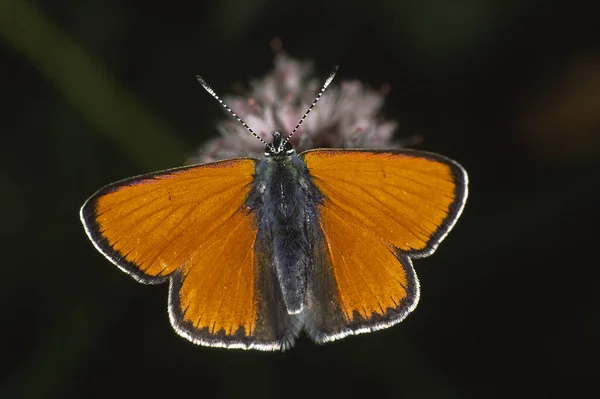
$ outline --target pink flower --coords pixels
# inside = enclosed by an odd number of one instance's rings
[[[337,85],[335,79],[290,141],[297,152],[315,148],[397,148],[401,145],[390,141],[397,126],[395,121],[384,121],[377,116],[384,102],[385,90],[375,91],[356,80],[342,81]],[[275,69],[261,79],[251,80],[249,93],[246,97],[234,96],[224,96],[224,101],[261,137],[267,142],[271,142],[271,132],[278,131],[285,135],[291,132],[312,103],[324,80],[313,76],[313,68],[311,62],[301,62],[292,58],[283,52],[278,52],[275,57]],[[245,127],[231,116],[216,125],[221,136],[210,140],[202,146],[190,161],[194,163],[200,163],[241,156],[261,157],[264,152],[264,145],[247,131]]]

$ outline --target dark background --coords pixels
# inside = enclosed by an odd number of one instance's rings
[[[461,0],[450,2],[427,0],[351,2],[281,1],[159,2],[103,0],[69,1],[1,0],[0,5],[0,97],[1,113],[0,176],[1,307],[0,398],[132,397],[370,397],[453,398],[484,397],[577,397],[598,374],[599,313],[597,240],[600,145],[600,48],[597,14],[583,2]],[[178,337],[170,327],[166,310],[167,286],[140,286],[104,259],[87,240],[78,218],[79,207],[98,187],[125,177],[181,164],[204,140],[215,135],[215,122],[224,117],[217,104],[194,81],[199,72],[221,93],[229,93],[236,83],[264,75],[272,68],[273,54],[268,42],[278,36],[291,56],[315,62],[316,75],[324,79],[334,63],[341,66],[338,79],[358,79],[375,87],[390,84],[383,115],[399,122],[398,137],[421,134],[425,140],[419,148],[441,153],[459,161],[471,175],[470,196],[462,218],[434,256],[414,262],[423,287],[420,304],[414,313],[394,328],[317,347],[304,336],[286,353],[260,353],[197,347]]]

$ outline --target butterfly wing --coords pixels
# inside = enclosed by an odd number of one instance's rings
[[[419,296],[419,285],[410,259],[432,254],[461,214],[467,194],[467,174],[460,165],[439,155],[415,151],[313,150],[302,154],[314,183],[324,197],[319,209],[319,228],[314,231],[314,263],[315,277],[309,284],[307,330],[318,341],[333,340],[348,335],[387,327],[401,321],[416,306]]]
[[[98,250],[116,265],[140,282],[154,284],[170,279],[169,314],[171,323],[179,334],[193,342],[204,345],[272,350],[278,349],[290,340],[289,331],[290,322],[275,302],[259,300],[272,290],[272,278],[267,256],[257,247],[257,223],[245,203],[252,186],[256,159],[234,159],[202,165],[174,169],[154,174],[139,176],[112,184],[98,191],[81,208],[81,218],[88,235]]]

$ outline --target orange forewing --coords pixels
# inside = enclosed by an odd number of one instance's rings
[[[127,261],[137,266],[143,274],[154,277],[168,275],[191,260],[198,250],[197,243],[203,243],[214,230],[241,208],[250,189],[254,170],[254,162],[250,160],[232,160],[178,170],[146,178],[117,183],[113,189],[99,196],[95,203],[95,221],[102,236],[106,239],[109,246]]]
[[[457,197],[457,179],[453,165],[435,158],[425,157],[409,151],[399,152],[376,152],[360,150],[316,150],[306,152],[304,158],[316,185],[328,201],[334,204],[346,213],[346,217],[355,219],[379,237],[402,251],[411,252],[411,256],[416,256],[419,251],[427,251],[434,242],[434,235],[444,228],[444,222],[452,212],[452,208],[464,199]]]
[[[193,340],[195,330],[204,330],[199,341],[213,334],[232,335],[236,333],[249,337],[254,332],[257,316],[257,301],[254,282],[255,273],[254,248],[256,229],[253,217],[244,206],[253,178],[255,161],[251,159],[235,159],[198,166],[177,169],[118,182],[99,191],[82,207],[82,217],[88,233],[96,245],[109,259],[142,282],[151,283],[163,281],[169,275],[177,276],[177,292],[171,305],[179,308],[170,310],[173,324],[180,333]]]

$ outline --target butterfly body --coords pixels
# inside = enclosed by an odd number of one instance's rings
[[[307,279],[311,263],[310,249],[312,240],[315,236],[314,225],[310,222],[318,218],[317,206],[321,199],[321,195],[310,179],[306,165],[298,156],[290,145],[286,151],[277,152],[267,151],[263,160],[258,163],[252,189],[247,204],[257,223],[258,239],[264,242],[262,247],[268,247],[277,279],[288,313],[297,314],[302,312],[306,293]],[[278,132],[273,132],[274,149],[278,146],[282,139]]]

